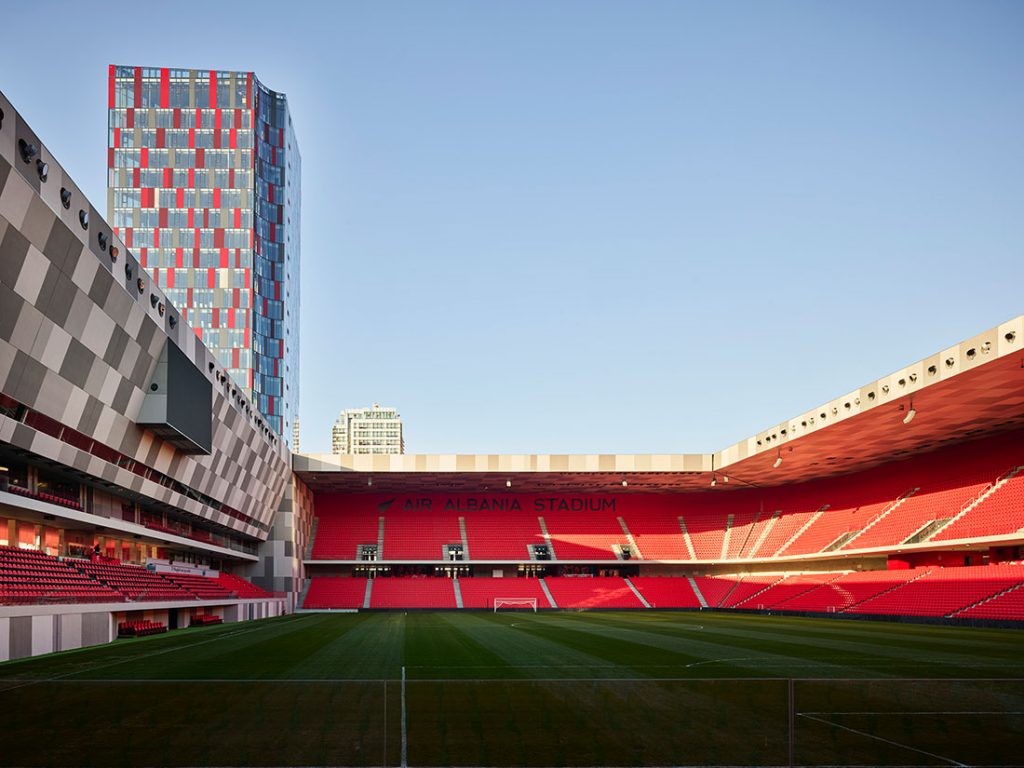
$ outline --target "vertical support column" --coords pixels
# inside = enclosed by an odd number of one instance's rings
[[[463,556],[464,560],[470,560],[471,558],[468,543],[468,539],[465,521],[465,517],[460,515],[459,520],[460,534],[463,547]]]

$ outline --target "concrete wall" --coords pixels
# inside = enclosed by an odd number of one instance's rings
[[[289,603],[283,599],[266,600],[243,600],[221,603],[207,601],[187,604],[155,604],[126,612],[124,604],[98,605],[20,606],[0,606],[0,662],[60,651],[65,651],[107,643],[116,639],[118,623],[127,620],[149,620],[169,624],[170,612],[176,612],[180,631],[187,631],[188,621],[193,612],[219,615],[228,623],[269,618],[285,614]]]

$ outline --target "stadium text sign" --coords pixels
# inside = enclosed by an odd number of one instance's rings
[[[516,497],[458,496],[440,498],[424,497],[407,497],[401,506],[402,510],[414,510],[429,511],[437,509],[448,511],[521,511],[531,509],[538,513],[558,511],[616,511],[616,498],[594,498],[534,497],[522,499]],[[385,502],[385,506],[389,507],[393,504]]]

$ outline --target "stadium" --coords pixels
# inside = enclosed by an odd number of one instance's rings
[[[1024,550],[1024,316],[1011,319],[712,454],[294,456],[234,387],[228,375],[8,100],[0,93],[0,658],[3,765],[570,765],[1014,765],[1024,760]]]

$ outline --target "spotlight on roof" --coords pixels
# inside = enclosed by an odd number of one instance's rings
[[[916,414],[916,410],[911,403],[903,420],[903,424],[908,424],[915,418]]]
[[[371,477],[367,479],[367,484],[368,486],[372,486],[373,482],[372,477]]]
[[[727,483],[729,482],[729,478],[727,476],[723,476],[722,481],[723,479],[723,483]]]
[[[39,151],[35,144],[30,143],[24,139],[19,139],[19,150],[22,158],[25,163],[29,163],[37,155]]]
[[[623,478],[621,482],[622,487],[627,487],[628,485],[626,478]]]
[[[713,475],[710,485],[712,486],[710,487],[716,487],[717,483],[717,478]]]
[[[773,464],[773,468],[777,469],[782,465],[783,459],[781,455],[781,450]]]
[[[512,484],[510,479],[508,480],[506,480],[506,486],[507,488],[511,488]]]

